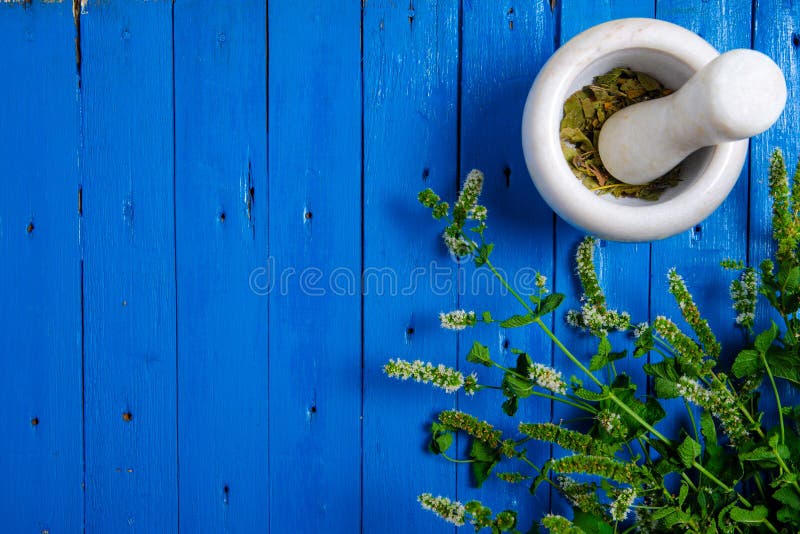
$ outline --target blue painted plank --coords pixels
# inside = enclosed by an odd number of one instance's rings
[[[85,139],[82,153],[85,320],[86,530],[90,532],[169,532],[177,529],[175,273],[174,267],[172,9],[171,2],[115,1],[89,4],[81,20],[82,81]]]
[[[367,2],[364,9],[364,266],[364,380],[363,531],[368,532],[393,531],[400,525],[409,532],[439,532],[449,530],[444,522],[419,507],[415,497],[424,492],[456,498],[455,467],[443,459],[423,452],[431,419],[441,410],[454,408],[456,399],[428,386],[389,379],[381,371],[388,358],[419,359],[456,366],[456,336],[439,328],[438,313],[456,305],[455,278],[457,264],[451,261],[440,239],[440,226],[416,200],[417,192],[429,186],[450,200],[456,195],[458,55],[458,3],[450,1],[420,2],[410,10],[407,4]],[[433,287],[435,275],[442,287]]]
[[[668,293],[667,273],[674,266],[683,277],[703,317],[707,319],[723,348],[723,359],[730,361],[742,347],[745,337],[734,321],[735,315],[728,296],[728,289],[733,275],[722,270],[719,264],[725,258],[746,259],[747,243],[748,165],[745,165],[738,181],[729,196],[713,214],[693,228],[671,238],[653,243],[651,262],[651,320],[660,315],[671,318],[690,336],[693,332],[683,319],[673,296]],[[722,52],[733,48],[750,48],[751,8],[750,0],[712,0],[699,4],[690,0],[659,0],[657,4],[657,17],[692,30]],[[678,426],[689,429],[691,425],[684,402],[678,399],[661,403],[671,415],[672,435],[677,435]]]
[[[797,125],[800,120],[800,46],[800,3],[774,0],[761,0],[756,3],[753,47],[771,57],[782,69],[787,82],[788,90],[786,108],[776,123],[770,129],[751,140],[750,165],[751,180],[749,218],[749,262],[756,267],[764,259],[774,254],[774,247],[771,237],[771,212],[772,204],[769,198],[768,179],[769,158],[774,149],[781,148],[791,176],[800,155],[800,140],[796,133]],[[772,395],[766,393],[761,396],[760,406],[768,424],[776,424],[776,404]],[[769,327],[770,318],[766,302],[763,298],[756,315],[757,319],[756,329]],[[784,405],[798,398],[796,391],[784,381],[778,381],[778,387]]]
[[[609,308],[628,311],[634,321],[643,321],[648,317],[649,301],[648,293],[650,248],[648,243],[639,244],[621,243],[601,241],[595,251],[596,262],[601,285],[606,292]],[[597,340],[567,325],[563,317],[568,309],[581,309],[578,299],[582,292],[575,271],[574,253],[584,234],[559,218],[556,225],[555,240],[556,257],[555,280],[557,290],[567,295],[563,305],[556,314],[554,331],[570,350],[587,364],[597,348]],[[561,27],[560,40],[562,44],[589,27],[614,19],[630,17],[651,17],[655,14],[653,3],[612,0],[572,0],[561,5]],[[641,369],[642,361],[630,359],[618,362],[617,371],[628,373],[642,394],[646,391],[646,378]],[[581,371],[567,360],[561,352],[554,349],[554,364],[567,377],[574,375],[585,380]],[[554,422],[582,415],[560,403],[554,403]],[[567,503],[561,497],[553,496],[553,512],[569,515]],[[625,345],[625,337],[613,334],[610,339],[622,349]]]
[[[187,532],[263,532],[268,526],[267,345],[267,297],[257,283],[267,263],[266,89],[266,4],[255,0],[233,3],[221,1],[182,1],[175,4],[175,151],[178,337],[178,413],[180,530]]]
[[[553,215],[536,191],[525,167],[520,140],[522,109],[534,78],[554,49],[557,14],[547,2],[500,3],[486,0],[464,3],[460,169],[463,175],[474,167],[485,171],[483,202],[489,211],[488,240],[496,244],[491,261],[505,273],[513,287],[524,294],[535,293],[535,272],[539,272],[553,281]],[[480,490],[475,488],[467,466],[461,466],[459,474],[459,498],[463,501],[478,498],[495,511],[513,509],[519,512],[520,530],[526,531],[548,511],[551,499],[546,485],[532,497],[525,483],[512,485],[492,476]],[[535,327],[507,330],[491,324],[466,332],[461,337],[461,360],[463,369],[474,370],[474,365],[466,363],[464,356],[476,339],[487,345],[495,358],[512,367],[516,359],[510,348],[527,350],[535,362],[551,365],[551,342]],[[499,391],[487,391],[473,397],[459,399],[460,409],[495,423],[510,437],[518,437],[517,422],[548,422],[551,415],[550,401],[536,397],[520,400],[520,409],[514,417],[505,416],[500,406],[504,399]],[[511,295],[507,294],[486,268],[476,270],[470,265],[464,269],[466,283],[460,298],[460,307],[480,313],[487,310],[500,319],[524,311]],[[527,445],[529,459],[541,466],[550,456],[549,446],[531,443]],[[490,384],[500,385],[503,373],[481,368],[476,371]],[[508,462],[497,467],[498,471],[517,470],[530,474],[531,470],[519,462]],[[482,279],[492,282],[486,287],[477,281]]]
[[[800,152],[800,138],[794,133],[800,116],[800,86],[797,82],[800,71],[800,57],[797,52],[800,47],[800,4],[774,0],[756,2],[753,48],[770,56],[781,68],[787,81],[788,94],[786,108],[776,123],[770,129],[751,140],[751,160],[750,225],[749,246],[750,260],[756,267],[759,261],[775,253],[771,235],[771,202],[769,198],[768,181],[769,157],[775,148],[781,149],[791,173]]]
[[[356,3],[273,1],[269,3],[269,224],[268,242],[278,286],[269,297],[269,352],[270,526],[273,532],[324,531],[334,526],[340,532],[356,532],[360,527],[361,368],[361,303],[358,282],[362,259],[361,226],[361,82],[360,6]],[[335,294],[329,282],[334,269],[350,278],[356,289],[343,295]]]
[[[0,244],[0,311],[4,356],[0,361],[0,420],[5,438],[0,443],[0,470],[4,480],[0,488],[0,513],[4,532],[78,532],[82,526],[83,497],[81,363],[81,319],[80,258],[78,238],[78,151],[80,136],[76,75],[75,34],[70,5],[35,3],[31,5],[0,5],[0,70],[4,77],[4,104],[0,113]]]

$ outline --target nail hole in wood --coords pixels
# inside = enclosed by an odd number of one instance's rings
[[[693,230],[694,230],[694,233],[697,234],[701,233],[702,229],[701,225],[696,225]]]
[[[32,221],[30,222],[29,222],[26,228],[27,233],[32,233],[34,229],[34,225]]]
[[[510,187],[510,182],[511,170],[509,166],[505,166],[503,170],[503,174],[505,177],[506,183],[506,187]]]
[[[37,426],[39,425],[39,421],[38,417],[33,417],[31,420],[31,425],[33,426]]]
[[[312,405],[309,409],[309,412],[313,414],[316,413],[317,413],[317,409],[316,405]]]
[[[308,211],[306,211],[305,214],[305,219],[309,220],[312,219],[313,215],[312,212]]]
[[[224,211],[220,212],[218,217],[220,222],[224,222],[226,218],[226,215]]]
[[[415,331],[416,330],[412,327],[408,327],[406,330],[406,334],[409,335],[413,335]]]
[[[427,181],[430,175],[430,172],[428,168],[424,168],[422,172],[422,177],[423,181]]]
[[[228,485],[225,485],[223,488],[223,493],[226,495],[228,495],[230,490]]]
[[[502,343],[502,348],[504,349],[508,349],[510,344],[508,339],[504,339]]]
[[[800,47],[800,34],[796,33],[793,33],[792,38],[792,44],[795,48]]]
[[[131,412],[127,412],[127,411],[122,414],[122,419],[127,422],[131,422],[133,417]]]

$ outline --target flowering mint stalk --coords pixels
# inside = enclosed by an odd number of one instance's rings
[[[440,413],[438,418],[441,423],[450,429],[463,431],[477,440],[485,443],[493,448],[499,447],[502,432],[494,429],[492,425],[484,421],[480,421],[476,418],[463,412],[456,410],[447,410]]]
[[[754,325],[758,291],[758,276],[756,272],[751,266],[744,269],[739,278],[734,280],[730,286],[730,295],[733,302],[733,309],[737,312],[736,323],[752,331]]]
[[[565,394],[567,389],[566,382],[563,380],[561,372],[539,363],[534,362],[530,365],[529,378],[537,385],[542,388],[550,391],[554,393]]]
[[[653,323],[653,330],[664,340],[669,343],[674,351],[677,361],[685,371],[690,371],[693,375],[697,376],[705,373],[706,363],[705,364],[703,353],[699,346],[689,337],[681,331],[677,325],[671,320],[663,316],[657,316]]]
[[[637,495],[635,489],[631,488],[626,488],[621,491],[615,500],[611,503],[609,511],[613,520],[619,522],[623,521],[627,518],[630,508],[634,501]]]
[[[594,266],[594,253],[596,242],[595,238],[587,237],[578,246],[576,254],[576,271],[583,287],[582,304],[581,310],[571,310],[567,312],[566,319],[570,325],[590,332],[597,337],[603,337],[613,330],[624,331],[630,327],[630,315],[626,312],[622,312],[607,309],[605,295],[600,286]]]
[[[541,524],[553,534],[586,534],[583,530],[576,526],[569,520],[561,515],[547,514],[542,519]]]
[[[688,401],[711,412],[720,422],[724,431],[729,437],[733,445],[739,443],[747,439],[749,434],[744,424],[738,404],[734,396],[723,384],[718,381],[712,382],[712,389],[705,388],[695,380],[686,376],[681,376],[678,380],[677,387],[678,393]]]
[[[554,472],[561,473],[581,473],[599,476],[625,484],[636,485],[648,482],[650,478],[650,472],[634,463],[623,463],[607,457],[575,454],[557,459],[550,460],[549,465]]]
[[[442,328],[458,331],[474,326],[477,322],[477,318],[474,311],[467,311],[463,310],[456,310],[445,313],[446,312],[440,312],[439,317]]]
[[[756,410],[758,395],[753,391],[765,372],[778,399],[777,378],[795,379],[800,360],[797,351],[799,337],[800,281],[797,246],[800,241],[800,168],[790,193],[782,160],[777,153],[772,162],[770,182],[775,205],[773,221],[779,251],[777,266],[768,260],[762,263],[760,283],[753,269],[745,270],[731,288],[738,323],[750,328],[754,323],[756,295],[762,293],[783,318],[788,332],[782,338],[776,327],[755,337],[755,350],[742,350],[733,366],[734,380],[716,370],[722,348],[699,312],[683,278],[673,269],[668,275],[669,288],[696,337],[685,335],[673,321],[661,315],[632,329],[629,314],[609,309],[594,266],[596,240],[589,238],[579,245],[576,256],[577,273],[584,290],[580,309],[569,312],[568,321],[600,338],[601,347],[588,366],[565,346],[542,319],[560,305],[563,295],[547,294],[546,277],[537,273],[533,295],[520,295],[491,262],[492,243],[485,243],[486,209],[478,203],[484,177],[477,171],[470,172],[452,209],[429,189],[418,197],[437,219],[446,219],[445,244],[457,257],[471,256],[477,267],[486,266],[525,310],[500,321],[462,309],[441,313],[439,320],[444,329],[459,330],[482,323],[507,329],[536,325],[572,363],[592,381],[587,387],[575,376],[570,394],[559,370],[533,362],[524,350],[511,349],[518,356],[515,368],[491,358],[488,347],[475,341],[466,362],[504,370],[501,385],[478,385],[474,375],[466,376],[458,370],[417,361],[390,360],[385,371],[391,376],[428,382],[449,392],[494,389],[503,393],[502,410],[513,417],[521,400],[537,396],[569,404],[590,416],[574,420],[593,420],[584,433],[548,423],[519,423],[519,437],[506,437],[491,424],[459,411],[445,410],[431,426],[430,450],[453,462],[468,463],[478,487],[501,461],[520,464],[521,471],[497,474],[509,483],[533,478],[532,491],[544,481],[552,485],[573,504],[576,513],[574,523],[560,516],[547,516],[542,523],[555,532],[607,531],[700,532],[724,530],[754,532],[800,532],[800,512],[785,503],[800,500],[798,434],[794,424],[783,425],[783,418],[800,420],[800,408],[778,405],[781,426],[779,435]],[[689,409],[694,438],[670,439],[654,426],[665,414],[656,397],[638,394],[629,376],[594,359],[603,356],[610,362],[626,356],[626,351],[613,352],[607,332],[631,330],[636,338],[634,356],[664,357],[645,366],[645,372],[654,378],[654,392],[658,398],[682,397],[700,408],[700,427]],[[426,495],[422,506],[457,524],[471,523],[476,529],[516,532],[516,516],[508,510],[493,518],[490,510],[475,500],[464,505]],[[554,443],[578,453],[537,466],[526,456],[525,442],[532,440]],[[467,459],[447,456],[458,431],[471,437]],[[551,477],[552,472],[599,476],[601,484],[579,483],[567,477]],[[673,493],[664,482],[667,475],[680,477],[680,493]],[[728,436],[732,453],[717,436],[717,426]],[[741,262],[726,262],[726,268],[745,269]],[[638,525],[628,523],[631,509],[635,509]],[[631,448],[638,439],[642,458]]]
[[[448,498],[440,496],[435,497],[429,493],[423,493],[418,496],[418,500],[422,508],[426,510],[431,511],[446,521],[457,526],[464,526],[466,518],[466,509],[459,501],[452,501]]]
[[[555,444],[563,448],[580,454],[591,455],[608,455],[612,447],[588,435],[556,425],[552,423],[527,423],[521,422],[518,427],[520,433],[539,441]]]
[[[595,418],[598,424],[606,433],[615,438],[624,439],[628,432],[628,429],[622,420],[621,415],[606,409],[598,412]]]
[[[477,204],[484,182],[484,174],[476,169],[472,169],[468,174],[463,184],[457,201],[454,206],[454,217],[456,221],[462,223],[468,218],[474,217],[476,208],[479,208],[479,216],[485,219],[486,212],[485,208]]]
[[[572,506],[585,512],[603,518],[607,515],[603,506],[599,501],[597,495],[598,488],[596,483],[580,483],[568,476],[560,475],[556,477],[556,482],[555,486],[558,491]]]
[[[671,268],[668,274],[669,286],[669,291],[674,297],[679,307],[684,318],[693,330],[708,355],[714,358],[718,358],[721,351],[721,346],[714,335],[707,321],[702,318],[691,294],[688,290],[684,280],[677,272],[675,268]]]
[[[773,201],[772,214],[773,238],[777,244],[776,256],[779,262],[796,263],[798,242],[800,237],[797,221],[793,215],[798,206],[789,206],[790,196],[788,182],[788,177],[784,160],[780,150],[775,150],[771,158],[769,172],[770,195]]]
[[[463,388],[467,395],[473,395],[479,388],[476,372],[466,376],[459,371],[441,364],[435,366],[431,363],[418,360],[411,362],[400,359],[390,359],[388,363],[384,365],[384,371],[388,376],[404,380],[411,379],[424,383],[429,383],[444,390],[448,393],[453,393]]]

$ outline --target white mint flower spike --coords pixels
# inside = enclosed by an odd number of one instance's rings
[[[454,393],[463,388],[467,395],[472,395],[479,389],[476,372],[465,377],[460,371],[441,364],[435,366],[431,363],[418,360],[411,362],[400,359],[390,359],[383,369],[388,376],[404,380],[413,379],[418,382],[429,383],[436,387],[443,389],[446,393]]]
[[[458,331],[464,329],[469,326],[474,326],[477,321],[476,315],[474,311],[466,311],[462,309],[448,312],[440,312],[439,317],[442,328]]]
[[[475,243],[466,239],[462,235],[453,236],[446,231],[443,235],[443,239],[449,252],[458,258],[468,256],[475,246]]]
[[[466,509],[459,501],[452,501],[448,498],[440,496],[435,497],[429,493],[424,493],[418,496],[418,501],[423,509],[433,512],[446,521],[457,526],[461,526],[465,525]]]
[[[614,521],[620,522],[625,520],[629,514],[630,508],[636,497],[636,491],[632,488],[625,488],[611,504],[609,508],[610,515]]]
[[[478,199],[481,193],[484,180],[484,176],[482,172],[476,169],[474,169],[467,175],[456,203],[456,207],[463,208],[465,213],[471,213],[476,206]],[[483,214],[485,217],[485,210]]]
[[[547,282],[547,277],[541,274],[542,273],[537,273],[535,279],[535,284],[538,289],[546,291],[545,287]]]
[[[566,383],[563,379],[561,372],[539,363],[532,363],[529,373],[529,378],[537,385],[542,388],[552,392],[562,394],[566,393],[567,388]]]

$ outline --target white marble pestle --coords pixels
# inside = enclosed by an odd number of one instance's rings
[[[692,153],[703,147],[746,139],[766,130],[777,120],[785,105],[787,94],[785,79],[779,67],[766,55],[753,50],[738,49],[720,55],[697,72],[676,92],[666,97],[633,105],[617,112],[604,125],[599,136],[598,151],[605,167],[617,179],[630,184],[644,184],[664,175]]]

